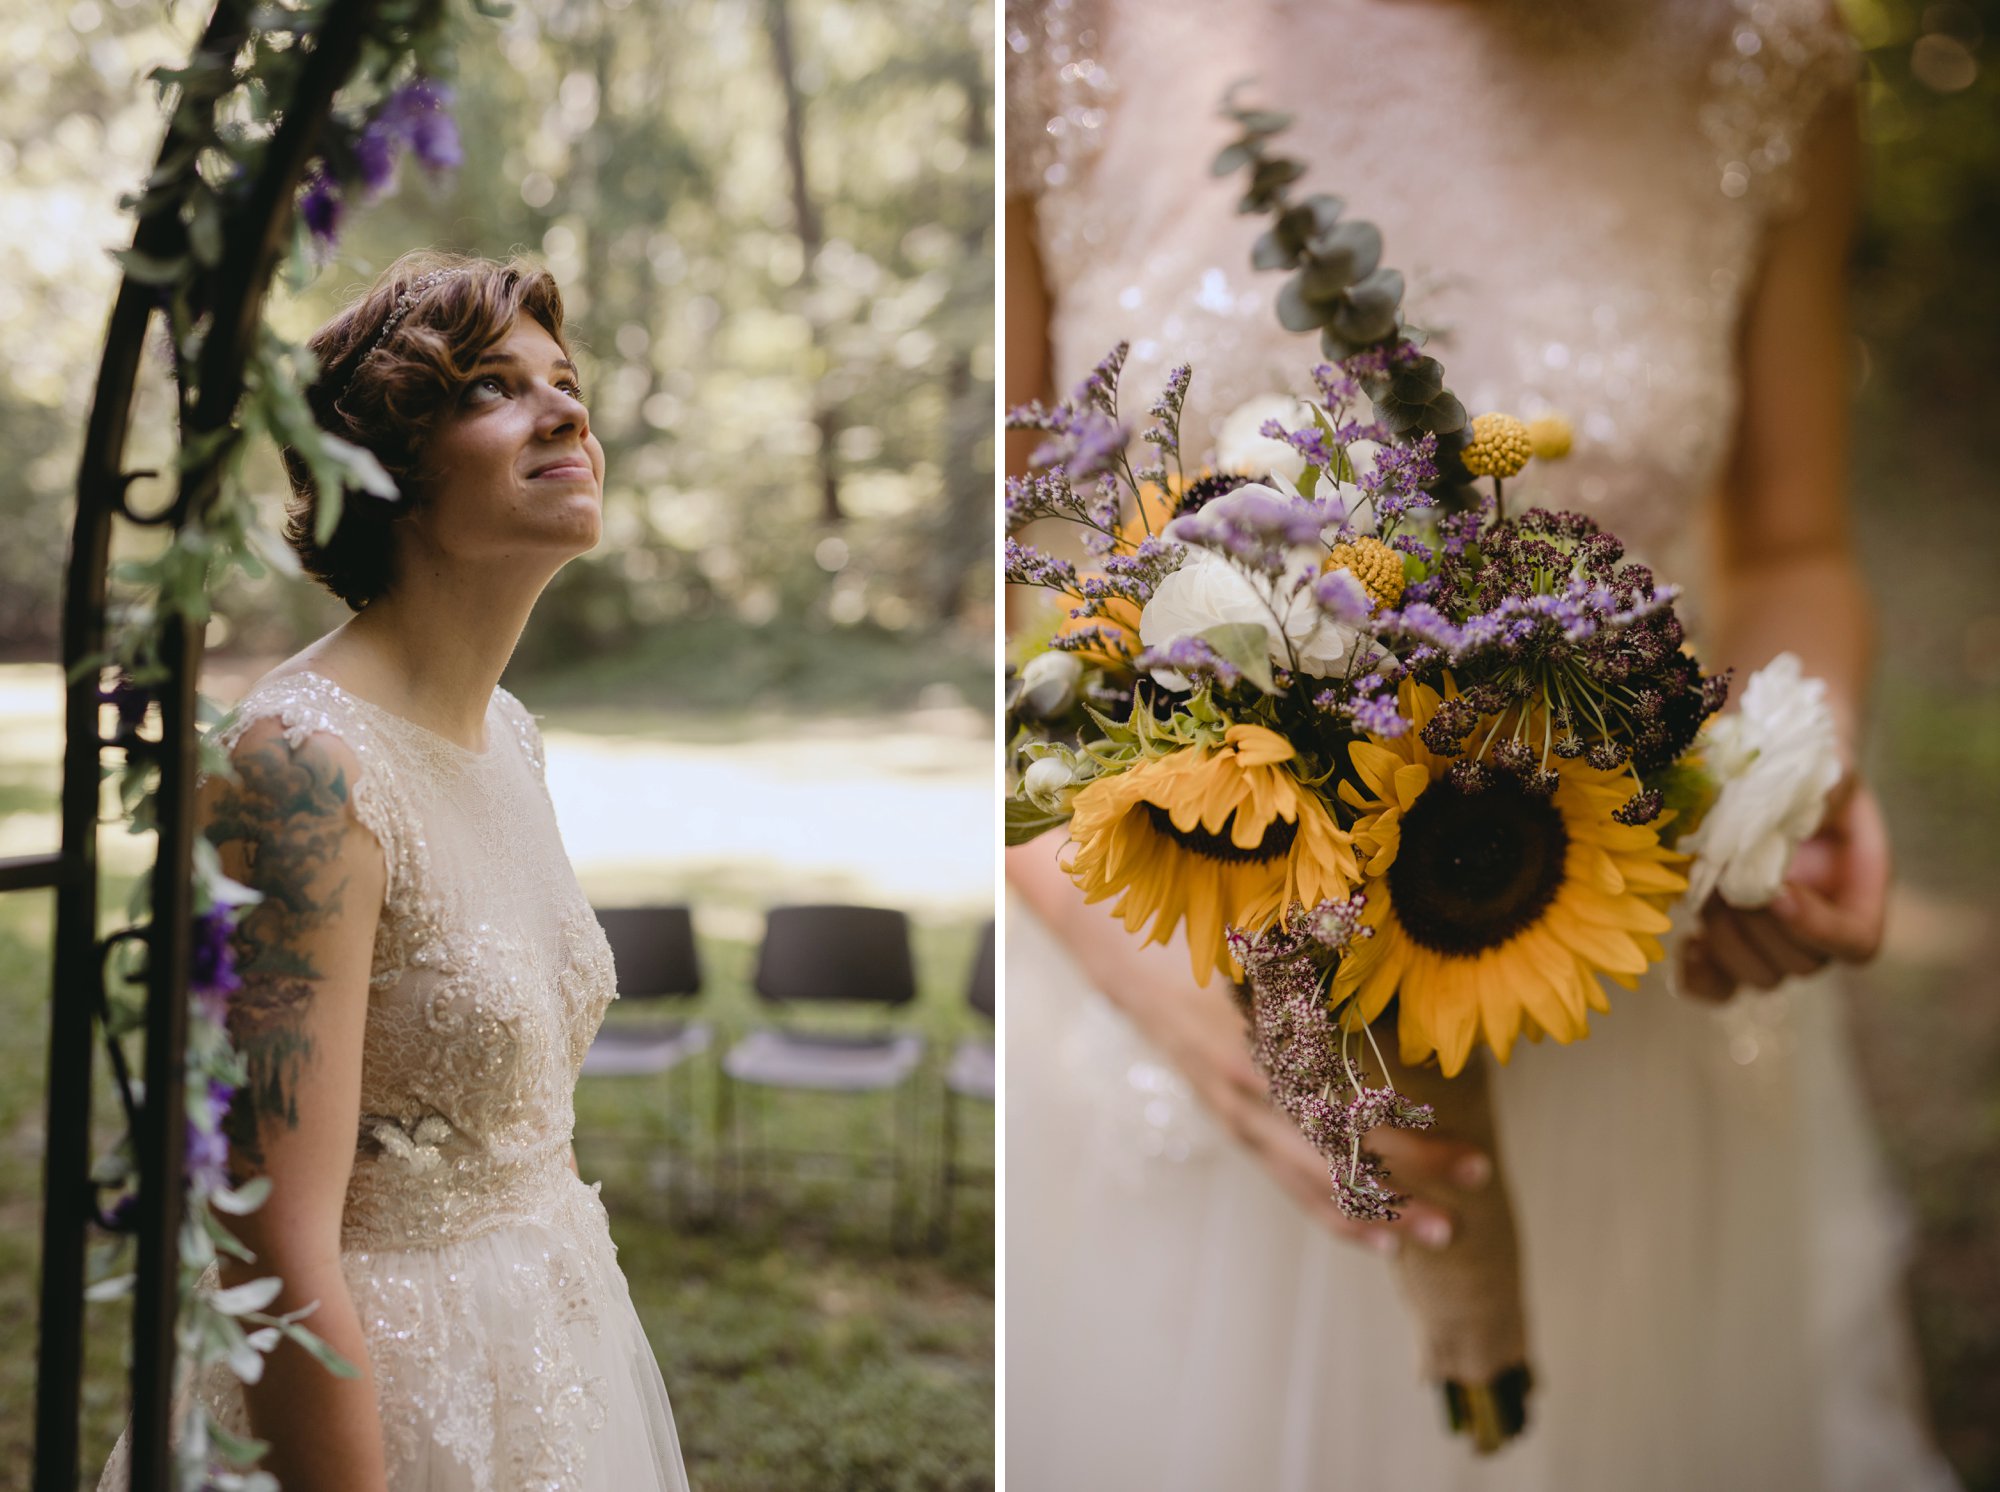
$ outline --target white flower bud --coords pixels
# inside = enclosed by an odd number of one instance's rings
[[[1076,775],[1070,766],[1059,758],[1051,756],[1034,761],[1025,771],[1022,781],[1024,794],[1036,806],[1052,813],[1066,812],[1065,793],[1076,781]]]

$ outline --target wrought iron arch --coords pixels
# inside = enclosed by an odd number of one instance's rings
[[[272,277],[290,239],[298,193],[341,88],[354,76],[377,13],[424,8],[379,0],[327,0],[299,11],[298,45],[311,47],[253,173],[224,208],[220,257],[202,275],[195,295],[208,322],[190,390],[182,388],[179,440],[183,458],[173,501],[159,512],[139,513],[126,500],[132,482],[152,474],[125,470],[125,453],[141,356],[161,303],[157,286],[128,267],[111,312],[82,451],[64,597],[62,651],[66,680],[59,851],[0,860],[0,891],[54,888],[57,904],[47,1085],[34,1492],[72,1492],[77,1485],[86,1244],[92,1227],[130,1227],[138,1244],[130,1371],[132,1492],[165,1492],[171,1484],[169,1445],[184,1171],[184,1085],[197,685],[203,630],[175,615],[162,625],[157,737],[128,715],[106,734],[102,685],[111,536],[118,521],[179,529],[216,499],[224,456],[206,437],[229,426],[236,413]],[[98,936],[100,768],[108,751],[157,769],[157,841],[147,922]],[[91,1179],[93,1043],[101,1029],[137,1152],[137,1206],[129,1221],[104,1217]],[[144,956],[144,1083],[136,1093],[120,1042],[108,1029],[105,965],[116,945],[139,944]],[[197,47],[196,60],[230,75],[255,26],[251,0],[218,0]],[[131,247],[146,261],[176,260],[191,247],[177,201],[142,210]],[[160,166],[184,156],[190,144],[185,96],[163,136]],[[194,104],[215,108],[219,94]]]

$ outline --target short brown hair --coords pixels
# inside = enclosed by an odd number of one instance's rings
[[[357,611],[387,592],[394,578],[390,526],[422,504],[418,473],[425,440],[467,381],[479,359],[524,312],[542,325],[568,356],[561,294],[549,271],[519,257],[504,261],[426,250],[403,254],[360,298],[316,332],[308,344],[321,370],[306,398],[320,427],[371,452],[403,489],[400,500],[385,500],[353,489],[346,493],[337,529],[324,546],[314,540],[321,495],[304,461],[290,448],[283,452],[293,491],[285,534],[307,572]],[[386,337],[380,335],[402,298],[427,276],[434,278],[413,293]]]

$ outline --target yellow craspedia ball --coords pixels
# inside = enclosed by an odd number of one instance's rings
[[[1324,570],[1347,569],[1360,582],[1378,608],[1394,605],[1400,598],[1406,585],[1402,555],[1378,538],[1362,537],[1334,545],[1324,565]]]
[[[1574,436],[1573,427],[1567,418],[1558,413],[1546,413],[1527,423],[1527,432],[1533,456],[1539,460],[1551,461],[1566,457],[1572,451]]]
[[[1500,413],[1487,413],[1473,419],[1471,443],[1461,452],[1461,459],[1469,472],[1476,476],[1512,477],[1522,470],[1533,453],[1527,426],[1516,417]]]

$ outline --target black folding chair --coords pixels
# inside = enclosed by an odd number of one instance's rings
[[[932,1235],[932,1247],[942,1249],[948,1237],[954,1189],[960,1182],[992,1180],[990,1168],[961,1168],[957,1161],[958,1127],[957,1107],[961,1098],[993,1105],[996,1091],[996,1053],[991,1035],[961,1039],[946,1070],[943,1109],[943,1153],[938,1201]],[[984,926],[966,992],[969,1005],[992,1025],[995,1012],[995,923],[990,918]]]
[[[621,1005],[651,1007],[644,1017],[605,1019],[581,1067],[584,1077],[655,1077],[669,1073],[711,1049],[713,1032],[709,1023],[667,1013],[688,1003],[702,991],[702,977],[691,911],[682,905],[595,909],[613,952]],[[676,1081],[667,1085],[679,1135],[693,1136],[695,1113],[691,1082]]]
[[[889,1169],[892,1185],[891,1232],[902,1237],[905,1155],[917,1120],[914,1077],[925,1048],[921,1035],[892,1027],[870,1031],[810,1029],[781,1024],[754,1029],[731,1047],[722,1059],[718,1101],[718,1128],[727,1158],[731,1197],[741,1180],[743,1147],[733,1099],[735,1086],[858,1094],[887,1091],[893,1094]],[[824,905],[773,908],[769,913],[753,984],[758,996],[782,1014],[810,1005],[864,1005],[888,1011],[911,1003],[917,997],[907,919],[900,911],[854,906]],[[759,1164],[773,1152],[760,1143],[755,1149]]]

